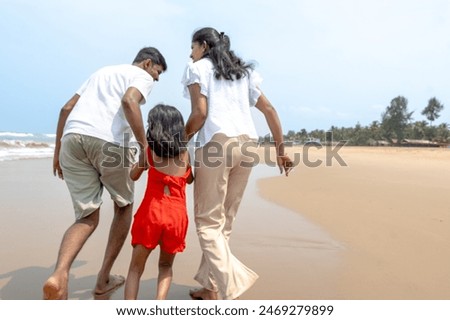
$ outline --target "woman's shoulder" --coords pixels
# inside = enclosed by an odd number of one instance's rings
[[[190,62],[190,67],[194,68],[201,71],[206,71],[211,70],[215,67],[214,66],[212,62],[209,58],[204,58],[194,62]]]
[[[209,82],[210,77],[214,72],[214,68],[212,62],[208,59],[205,58],[195,62],[189,62],[186,69],[181,82],[185,85],[189,85],[193,83],[200,83],[204,85]],[[190,98],[187,91],[184,93],[185,97]]]

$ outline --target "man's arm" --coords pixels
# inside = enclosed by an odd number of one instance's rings
[[[61,108],[57,125],[53,162],[53,173],[55,177],[57,173],[59,178],[63,179],[63,175],[62,170],[60,166],[59,160],[59,156],[61,144],[61,140],[67,119],[77,102],[80,97],[77,93]]]
[[[121,101],[123,110],[126,118],[131,128],[134,135],[140,146],[141,153],[147,147],[147,143],[141,110],[140,105],[140,101],[144,98],[138,89],[132,87],[128,88]]]

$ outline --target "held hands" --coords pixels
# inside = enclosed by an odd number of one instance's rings
[[[147,146],[140,150],[138,162],[133,165],[130,171],[130,178],[134,181],[138,180],[143,172],[149,168],[148,160],[147,151],[148,146]]]
[[[143,168],[143,170],[147,170],[149,168],[148,157],[148,145],[144,147],[144,148],[140,150],[138,163],[139,167]]]
[[[280,174],[284,173],[282,172],[284,171],[286,176],[288,176],[290,171],[294,168],[294,165],[288,155],[285,154],[281,156],[277,156],[277,163],[280,169]]]

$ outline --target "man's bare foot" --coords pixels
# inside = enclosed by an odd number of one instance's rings
[[[46,300],[63,300],[67,299],[67,288],[65,288],[59,284],[57,280],[53,277],[50,277],[45,283],[43,287],[43,299]]]
[[[217,292],[212,291],[205,288],[202,288],[198,289],[194,289],[189,291],[189,295],[190,295],[192,299],[197,300],[218,300],[218,297]]]
[[[119,275],[110,275],[109,279],[105,286],[100,288],[97,284],[95,291],[93,292],[95,296],[102,296],[109,295],[119,288],[120,287],[125,283],[125,279],[123,276]],[[102,297],[98,297],[96,298],[100,298]]]

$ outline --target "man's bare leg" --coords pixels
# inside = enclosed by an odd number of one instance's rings
[[[99,208],[90,215],[77,221],[67,229],[62,240],[59,251],[55,270],[45,283],[43,289],[43,298],[47,300],[55,300],[68,299],[68,279],[71,266],[75,259],[87,240],[97,227],[99,222]]]
[[[132,218],[132,204],[120,208],[115,202],[114,204],[114,217],[111,226],[107,246],[106,248],[102,266],[98,274],[97,281],[94,292],[97,295],[101,295],[112,291],[121,286],[125,282],[125,278],[122,276],[111,275],[110,273],[113,265],[119,254],[128,235]]]

